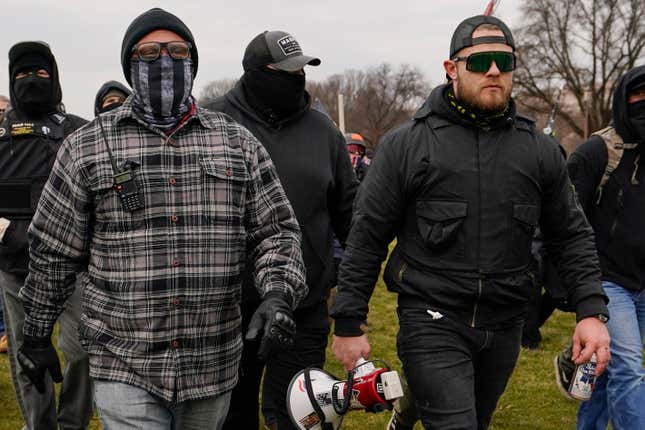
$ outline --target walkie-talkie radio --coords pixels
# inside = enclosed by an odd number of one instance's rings
[[[122,171],[114,176],[114,187],[121,201],[122,207],[127,211],[135,211],[144,208],[144,205],[140,197],[140,194],[130,166],[126,170]]]
[[[130,212],[144,208],[144,204],[141,198],[140,194],[132,169],[132,162],[126,161],[123,169],[118,168],[104,131],[100,115],[97,118],[108,153],[109,158],[112,166],[114,186],[113,187],[119,196],[123,210]]]

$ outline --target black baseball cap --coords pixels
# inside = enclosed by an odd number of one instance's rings
[[[318,66],[322,63],[319,58],[304,55],[302,49],[296,39],[288,33],[283,31],[264,31],[253,39],[246,48],[242,64],[245,71],[259,68],[267,65],[271,65],[277,69],[289,72],[297,71],[301,69],[306,65]]]
[[[455,30],[452,37],[450,47],[450,59],[454,58],[457,53],[464,48],[480,44],[489,43],[502,43],[510,46],[515,50],[514,40],[511,32],[507,25],[502,21],[494,16],[477,15],[466,19],[459,24]],[[481,24],[491,24],[500,28],[505,36],[488,36],[472,38],[472,34]]]

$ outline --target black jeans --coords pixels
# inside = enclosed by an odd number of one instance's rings
[[[287,410],[286,403],[287,390],[293,376],[299,371],[308,366],[320,368],[324,366],[329,327],[327,302],[321,302],[315,306],[297,310],[293,313],[296,324],[296,335],[294,346],[287,351],[276,351],[271,353],[267,363],[258,362],[257,357],[258,343],[245,341],[241,364],[238,385],[234,388],[228,414],[223,430],[259,429],[258,409],[259,388],[265,364],[266,369],[262,391],[263,403],[262,407],[265,423],[270,424],[277,422],[279,430],[298,430],[292,423]],[[246,329],[252,315],[251,308],[243,308],[243,328]]]
[[[411,390],[416,400],[416,405],[425,429],[436,430],[483,430],[487,429],[499,398],[504,390],[516,363],[519,352],[522,326],[517,324],[505,330],[491,331],[473,328],[444,316],[429,314],[426,309],[398,308],[400,329],[397,340],[398,351]]]

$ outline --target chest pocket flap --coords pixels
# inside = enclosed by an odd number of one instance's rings
[[[513,204],[513,218],[518,221],[532,228],[538,225],[538,207],[534,205],[522,204]]]
[[[468,213],[468,204],[464,201],[450,201],[429,200],[425,201],[419,201],[416,203],[417,217],[417,224],[421,235],[427,245],[432,248],[440,248],[446,246],[452,242],[462,225]]]
[[[203,171],[209,176],[228,181],[244,182],[249,179],[249,175],[247,171],[246,166],[243,160],[232,159],[226,160],[209,158],[205,158],[200,161]]]

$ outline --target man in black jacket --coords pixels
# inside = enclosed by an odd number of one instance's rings
[[[343,135],[326,115],[310,107],[310,96],[305,90],[305,65],[320,65],[319,59],[304,55],[294,36],[282,31],[265,31],[254,38],[246,49],[243,60],[244,74],[233,89],[207,107],[227,114],[250,130],[269,152],[303,233],[302,245],[309,293],[294,313],[297,330],[295,342],[291,351],[277,353],[267,359],[263,391],[263,414],[268,428],[295,429],[286,410],[286,391],[292,376],[306,366],[323,367],[329,324],[326,300],[333,282],[333,233],[344,243],[349,230],[353,200],[358,184],[351,167]],[[245,341],[239,384],[235,389],[226,425],[227,429],[258,428],[257,406],[259,386],[265,364],[257,361],[257,345]],[[246,328],[259,300],[247,273],[243,291],[243,323]]]
[[[117,81],[111,80],[104,83],[98,90],[95,98],[94,109],[95,115],[107,112],[117,108],[122,105],[127,98],[132,94],[131,90],[124,85]]]
[[[642,189],[645,180],[645,65],[630,70],[618,83],[613,98],[613,125],[595,134],[572,154],[568,164],[571,179],[577,191],[579,200],[594,230],[602,274],[603,288],[610,300],[608,305],[611,317],[607,325],[611,338],[611,358],[606,373],[599,378],[590,400],[581,404],[578,414],[577,430],[605,429],[609,418],[615,430],[645,429],[645,370],[643,366],[643,345],[645,337],[645,194]],[[611,168],[616,169],[606,175]]]
[[[57,414],[54,389],[51,379],[46,377],[44,385],[33,385],[17,362],[18,346],[23,343],[24,310],[18,294],[28,272],[28,253],[27,230],[43,187],[52,167],[57,151],[65,137],[87,122],[81,118],[64,112],[59,108],[62,96],[56,62],[48,45],[42,42],[22,42],[13,46],[9,52],[10,93],[14,108],[8,112],[0,125],[0,287],[3,292],[11,371],[17,400],[28,429],[81,429],[87,426],[92,415],[92,390],[88,372],[88,357],[78,341],[77,329],[80,316],[80,291],[79,287],[67,302],[65,312],[61,315],[58,342],[65,358],[64,382],[60,391]],[[55,379],[63,377],[59,373]]]
[[[591,229],[577,203],[557,142],[537,132],[533,122],[515,113],[515,105],[510,97],[515,60],[513,38],[507,26],[496,17],[476,16],[464,20],[455,31],[444,68],[452,82],[434,89],[427,101],[411,121],[385,136],[357,196],[352,226],[339,276],[339,292],[331,315],[336,319],[332,350],[346,368],[351,368],[358,358],[370,355],[369,341],[360,328],[367,316],[368,302],[391,240],[398,238],[384,274],[389,289],[398,293],[400,331],[398,338],[398,352],[425,429],[486,429],[518,357],[524,308],[532,285],[529,269],[532,234],[539,223],[577,313],[578,323],[574,335],[576,363],[587,361],[596,351],[600,373],[609,359],[607,331],[602,321],[608,317]]]

